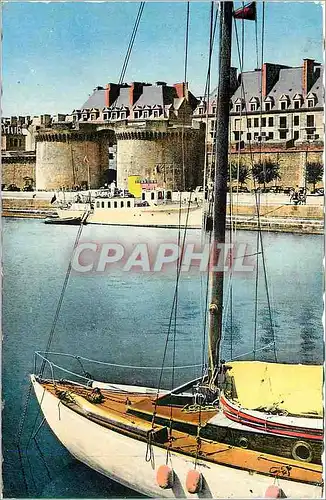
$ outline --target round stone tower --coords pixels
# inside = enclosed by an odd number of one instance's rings
[[[36,139],[36,186],[37,190],[71,189],[76,186],[83,188],[99,188],[103,182],[103,174],[108,168],[109,157],[108,156],[109,147],[112,131],[99,132],[95,131],[86,132],[66,130],[56,130],[52,130],[39,133]]]
[[[117,187],[128,189],[128,176],[137,175],[144,179],[155,181],[160,186],[174,191],[192,188],[202,184],[202,180],[204,160],[205,139],[204,130],[200,128],[173,126],[168,126],[167,122],[147,122],[143,129],[136,126],[119,126],[115,129],[117,144]]]

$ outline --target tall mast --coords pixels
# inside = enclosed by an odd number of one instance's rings
[[[214,182],[213,227],[213,244],[214,246],[212,264],[216,265],[218,257],[219,267],[224,266],[224,250],[226,222],[227,189],[228,167],[228,141],[229,133],[230,89],[231,46],[232,34],[232,25],[233,1],[222,1],[220,4],[220,35],[219,58],[219,78],[217,108],[216,133],[215,173]],[[211,303],[209,309],[210,313],[209,326],[209,356],[210,372],[212,376],[214,369],[219,366],[220,350],[220,344],[222,332],[223,302],[223,272],[217,272],[212,269],[211,280]],[[216,249],[217,244],[221,244],[222,250],[218,253]]]

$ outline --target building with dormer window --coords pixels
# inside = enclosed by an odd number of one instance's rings
[[[323,67],[312,59],[304,59],[302,67],[294,67],[265,63],[261,69],[244,72],[238,75],[230,104],[230,142],[240,149],[251,143],[299,144],[308,141],[323,141]],[[209,117],[208,134],[209,149],[213,150],[214,134],[213,124],[215,119],[210,109]],[[193,120],[200,120],[199,109],[205,104],[201,101],[193,116]],[[216,97],[214,93],[210,99],[215,101],[216,107]],[[234,72],[232,74],[234,83]]]

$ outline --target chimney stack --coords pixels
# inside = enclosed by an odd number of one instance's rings
[[[269,63],[264,63],[262,66],[261,79],[262,77],[262,96],[264,100],[272,89],[279,77],[280,70],[284,68],[288,68],[288,66]]]
[[[311,59],[304,59],[303,63],[302,82],[302,88],[303,96],[306,96],[309,92],[314,82],[314,69],[315,61]]]
[[[172,86],[176,89],[176,90],[178,98],[182,98],[185,97],[187,101],[188,99],[188,82],[184,82],[180,83],[177,83]]]
[[[120,87],[121,89],[122,85],[112,83],[108,83],[106,86],[105,91],[105,107],[110,107],[113,103],[118,97],[120,92]]]
[[[129,90],[129,103],[131,107],[132,107],[139,98],[143,92],[143,87],[146,86],[151,86],[151,84],[142,82],[133,82],[130,87]]]

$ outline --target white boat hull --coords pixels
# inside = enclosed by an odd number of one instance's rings
[[[189,211],[183,207],[180,216],[178,206],[171,207],[155,207],[116,209],[94,209],[94,212],[90,213],[87,218],[87,224],[94,224],[119,225],[136,226],[178,228],[178,226],[192,228],[202,228],[203,213],[201,208],[190,208]],[[60,218],[80,217],[84,214],[84,210],[68,209],[58,209],[57,212]]]
[[[191,457],[174,452],[169,453],[169,465],[173,468],[175,475],[175,481],[172,489],[161,489],[156,482],[157,469],[166,463],[167,451],[157,446],[152,446],[152,460],[148,462],[145,459],[147,448],[147,443],[121,434],[93,422],[60,403],[56,397],[46,390],[32,377],[32,381],[36,395],[46,420],[56,436],[74,457],[98,472],[130,488],[150,497],[173,498],[185,497],[228,498],[264,498],[267,488],[273,484],[273,478],[263,475],[208,462],[199,460],[196,467],[202,474],[204,478],[204,488],[199,494],[189,494],[186,488],[186,478],[188,471],[194,468],[194,461]],[[288,498],[322,498],[322,487],[283,479],[277,479],[276,484],[282,488]]]

